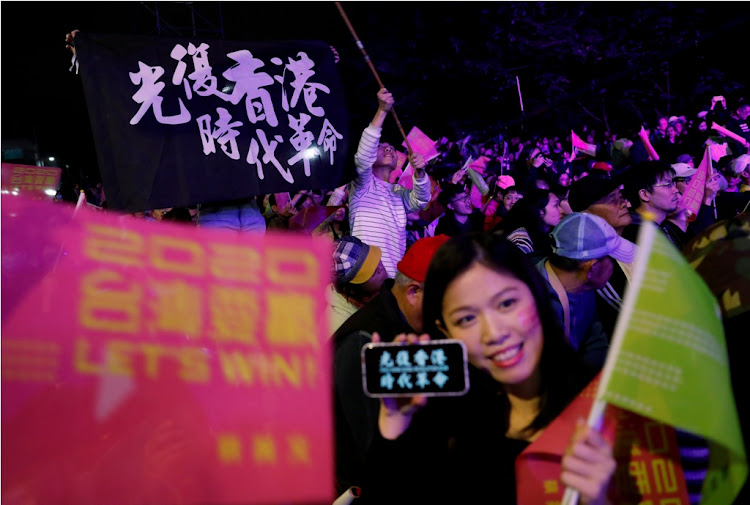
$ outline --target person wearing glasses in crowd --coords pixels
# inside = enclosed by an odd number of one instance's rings
[[[483,231],[484,223],[484,216],[482,212],[474,209],[471,202],[470,195],[463,186],[455,184],[449,184],[443,189],[438,197],[438,201],[446,210],[445,214],[439,219],[435,232],[436,235],[444,234],[450,237],[474,231]]]
[[[623,194],[633,206],[629,212],[633,222],[623,230],[622,237],[637,243],[637,236],[642,221],[645,216],[654,221],[677,248],[680,244],[680,240],[661,225],[668,216],[677,210],[680,197],[680,193],[674,180],[676,174],[674,169],[669,163],[662,161],[643,161],[632,166],[624,179]]]

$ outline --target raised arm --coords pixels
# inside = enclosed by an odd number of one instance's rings
[[[357,151],[355,155],[355,164],[357,171],[357,176],[354,181],[355,189],[366,186],[372,178],[372,168],[377,158],[377,151],[380,139],[383,123],[394,102],[392,95],[385,88],[381,88],[378,92],[377,96],[378,100],[378,108],[372,121],[364,131],[360,140]]]

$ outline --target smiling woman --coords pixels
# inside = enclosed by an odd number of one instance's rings
[[[515,461],[518,454],[537,438],[589,381],[590,376],[562,335],[549,306],[543,280],[525,256],[511,243],[497,235],[474,234],[453,238],[441,247],[433,258],[425,281],[424,314],[425,328],[433,338],[444,337],[461,340],[466,346],[470,368],[470,391],[461,398],[430,398],[428,405],[423,397],[384,399],[381,403],[379,425],[381,437],[376,440],[368,457],[369,480],[363,488],[364,503],[515,503]],[[584,504],[604,503],[606,490],[615,468],[611,447],[593,429],[575,435],[562,462],[561,483],[579,490]],[[397,340],[413,343],[418,337],[401,335]]]

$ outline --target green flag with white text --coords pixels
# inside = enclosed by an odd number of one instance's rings
[[[748,467],[735,403],[731,388],[726,344],[717,302],[705,283],[653,222],[644,220],[638,237],[639,251],[634,272],[615,331],[597,395],[597,399],[706,438],[709,442],[710,458],[709,470],[704,482],[701,505],[730,505],[747,477]]]

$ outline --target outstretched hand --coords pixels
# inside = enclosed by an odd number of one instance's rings
[[[381,404],[379,418],[379,427],[381,434],[384,438],[393,440],[399,437],[410,425],[413,414],[420,408],[426,405],[427,399],[424,395],[417,395],[408,397],[401,397],[381,398]],[[428,342],[430,338],[428,334],[417,335],[415,334],[399,334],[394,338],[393,342],[405,345],[409,345]],[[372,334],[372,343],[378,343],[381,341],[378,332]]]
[[[579,491],[582,505],[603,505],[607,503],[606,497],[609,484],[616,468],[616,462],[610,445],[597,430],[586,425],[584,421],[579,419],[574,434],[562,460],[561,482],[566,486]]]
[[[76,29],[71,32],[66,34],[65,40],[66,44],[66,49],[70,50],[74,55],[76,54],[75,43],[74,39],[79,32],[80,31]]]

